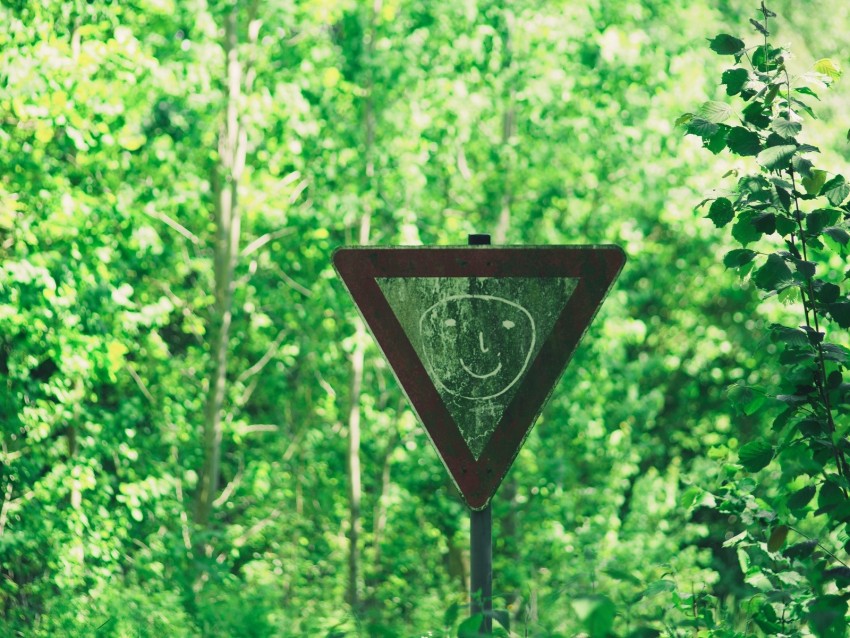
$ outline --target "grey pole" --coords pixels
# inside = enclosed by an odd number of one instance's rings
[[[479,634],[488,635],[492,633],[492,513],[490,504],[480,511],[470,510],[470,590],[471,600],[470,609],[471,615],[483,613],[484,619],[479,629]],[[471,234],[468,238],[468,245],[491,245],[490,234]]]

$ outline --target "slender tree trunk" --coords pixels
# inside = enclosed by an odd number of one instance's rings
[[[501,167],[503,178],[499,218],[493,237],[494,244],[503,244],[506,240],[512,221],[512,205],[514,196],[513,183],[513,167],[511,157],[508,151],[516,133],[516,90],[513,84],[513,63],[511,41],[511,25],[507,17],[503,17],[502,34],[503,60],[501,70],[504,82],[503,99],[502,132],[501,140],[503,161]],[[505,503],[506,509],[500,518],[499,525],[505,548],[515,563],[520,565],[520,554],[516,537],[519,526],[517,513],[518,507],[517,499],[518,485],[514,476],[509,474],[500,491],[500,500]],[[505,593],[509,603],[516,601],[520,593],[516,590]]]
[[[240,123],[238,108],[242,82],[242,69],[238,56],[237,9],[235,4],[225,20],[225,32],[224,47],[227,65],[227,73],[225,117],[219,137],[219,158],[213,182],[215,196],[214,223],[216,230],[214,249],[214,286],[215,304],[210,322],[211,348],[211,360],[204,414],[203,465],[199,480],[199,488],[195,510],[195,522],[203,528],[208,525],[219,482],[222,432],[222,414],[226,390],[228,347],[232,318],[232,303],[235,283],[234,272],[238,257],[241,223],[240,211],[237,200],[238,184],[245,165],[245,133]]]
[[[381,470],[381,487],[375,507],[373,527],[373,565],[378,569],[381,559],[381,545],[386,524],[387,518],[387,502],[391,485],[391,458],[394,450],[398,444],[400,438],[396,435],[393,435],[388,442],[383,459]]]
[[[502,33],[502,59],[501,72],[504,84],[501,147],[502,154],[501,171],[503,177],[499,217],[493,235],[493,244],[504,244],[511,224],[511,209],[514,195],[512,185],[512,163],[508,152],[515,132],[516,118],[515,95],[516,91],[513,85],[511,40],[510,27],[507,16],[503,16]]]
[[[360,404],[365,358],[367,334],[363,321],[357,318],[355,348],[351,357],[352,373],[351,396],[348,424],[349,519],[349,545],[347,599],[352,608],[356,610],[361,607],[361,589],[360,536],[362,531],[361,508],[362,495],[360,453],[361,419]],[[381,0],[374,0],[366,34],[366,88],[363,105],[363,132],[364,184],[363,211],[360,218],[358,237],[360,245],[369,244],[372,213],[372,201],[374,190],[374,156],[375,118],[373,97],[374,83],[370,66],[374,56],[375,18],[381,8]]]

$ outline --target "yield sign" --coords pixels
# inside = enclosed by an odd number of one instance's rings
[[[428,433],[438,453],[468,505],[475,510],[485,508],[507,472],[581,338],[625,262],[625,253],[617,246],[505,247],[478,246],[437,248],[339,248],[334,255],[335,266]]]

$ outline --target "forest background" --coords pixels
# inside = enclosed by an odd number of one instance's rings
[[[770,436],[778,407],[753,390],[782,374],[767,326],[794,314],[794,299],[760,301],[761,291],[723,266],[722,255],[736,245],[696,208],[727,171],[752,165],[752,159],[707,152],[674,121],[708,99],[729,100],[717,79],[730,62],[709,50],[707,38],[723,32],[761,39],[749,20],[761,16],[753,0],[532,2],[391,0],[46,2],[3,0],[0,17],[0,636],[439,636],[463,633],[468,575],[468,514],[331,266],[331,252],[341,244],[462,245],[470,232],[490,232],[496,244],[616,243],[628,251],[628,264],[494,500],[496,605],[516,636],[776,635],[790,604],[754,565],[751,549],[775,565],[782,548],[769,515],[744,518],[721,507],[730,485],[768,512],[771,496],[788,489],[774,463],[751,474],[738,454],[746,442]],[[773,38],[795,51],[789,66],[801,74],[824,56],[846,64],[850,3],[774,1]],[[840,82],[813,105],[819,117],[806,131],[832,171],[847,172],[850,87]],[[787,635],[845,636],[847,574],[837,574],[801,603],[804,617]],[[846,528],[822,529],[814,505],[797,518],[822,559],[847,568]],[[779,575],[791,590],[802,582],[790,568]]]

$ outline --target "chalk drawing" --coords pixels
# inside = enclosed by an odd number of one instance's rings
[[[461,294],[446,297],[426,309],[419,319],[419,329],[425,352],[425,362],[433,379],[447,392],[460,397],[477,401],[488,401],[505,393],[523,376],[529,364],[536,342],[536,327],[532,315],[520,304],[497,296]]]

